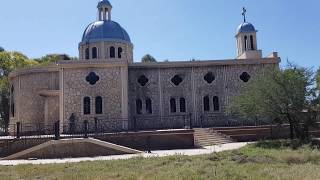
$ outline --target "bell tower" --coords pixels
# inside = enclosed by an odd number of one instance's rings
[[[250,23],[246,21],[246,12],[247,12],[245,8],[244,7],[242,12],[243,18],[243,23],[239,25],[236,36],[237,42],[237,59],[254,59],[261,58],[262,56],[262,51],[258,50],[257,41],[257,31],[254,26]]]

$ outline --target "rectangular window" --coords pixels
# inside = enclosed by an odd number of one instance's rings
[[[185,98],[180,98],[180,112],[186,113],[184,112],[186,112],[186,103]]]
[[[103,100],[102,102],[102,97],[98,96],[99,97],[96,97],[95,105],[96,109],[96,114],[102,114],[103,112],[102,113],[103,105],[102,104]]]

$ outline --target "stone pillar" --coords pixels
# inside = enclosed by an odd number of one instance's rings
[[[19,97],[15,99],[17,99],[16,104],[16,108],[15,112],[16,110],[17,121],[20,122],[21,122],[20,119],[20,115],[21,107],[20,109],[21,102],[20,98],[21,94],[21,79],[19,75],[18,78],[18,88],[15,89],[17,89],[16,94],[17,97]]]
[[[192,91],[192,105],[193,109],[192,107],[193,118],[191,116],[190,118],[192,122],[192,118],[193,120],[194,118],[194,122],[197,122],[197,112],[196,97],[196,88],[194,71],[194,67],[192,67],[191,71],[191,75]],[[194,124],[193,122],[192,124]]]
[[[45,100],[44,107],[44,127],[47,127],[49,119],[49,118],[48,112],[49,113],[48,109],[49,111],[48,106],[48,97],[44,97],[44,102]]]
[[[120,67],[121,71],[121,80],[122,100],[121,102],[122,118],[128,120],[129,116],[128,118],[128,66],[127,64],[124,66]],[[128,121],[125,123],[123,123],[123,129],[128,129]]]
[[[106,58],[105,42],[101,42],[100,47],[101,51],[100,49],[100,58],[99,59],[105,60]]]
[[[161,70],[162,69],[158,68],[158,84],[159,90],[158,88],[159,92],[159,112],[160,110],[159,114],[161,118],[163,115],[163,99],[162,90],[161,75]]]
[[[61,68],[60,73],[60,88],[59,86],[60,92],[59,102],[60,114],[60,133],[64,132],[63,131],[64,115],[64,70],[65,69]]]

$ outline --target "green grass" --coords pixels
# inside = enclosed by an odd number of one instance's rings
[[[248,146],[239,150],[232,151],[202,156],[196,156],[192,157],[184,156],[176,156],[161,158],[149,158],[151,159],[138,158],[127,160],[108,161],[86,162],[71,164],[43,165],[24,165],[9,167],[4,166],[0,167],[0,179],[74,179],[78,180],[87,179],[168,179],[224,179],[230,180],[235,179],[264,179],[268,180],[273,179],[286,179],[290,180],[313,179],[320,179],[320,150],[311,146],[297,143],[290,144],[286,141],[265,141],[257,144]]]

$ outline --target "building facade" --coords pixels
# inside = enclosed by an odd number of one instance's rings
[[[10,75],[11,84],[10,119],[10,125],[20,122],[25,131],[34,124],[39,124],[43,127],[52,126],[55,122],[60,121],[61,131],[67,131],[71,129],[65,125],[71,123],[80,124],[88,120],[89,125],[101,121],[105,121],[110,128],[127,130],[132,128],[147,129],[177,128],[188,125],[199,126],[204,125],[209,126],[230,121],[226,108],[229,104],[232,97],[236,96],[249,81],[265,71],[279,66],[280,59],[275,51],[266,57],[262,58],[262,51],[258,49],[257,38],[257,32],[253,25],[245,21],[238,27],[236,34],[237,49],[238,55],[235,59],[223,60],[139,63],[133,62],[133,45],[127,32],[116,22],[112,21],[112,6],[108,0],[101,0],[98,4],[98,20],[88,25],[79,44],[79,60],[69,61],[61,61],[46,67],[38,67],[14,71]]]

